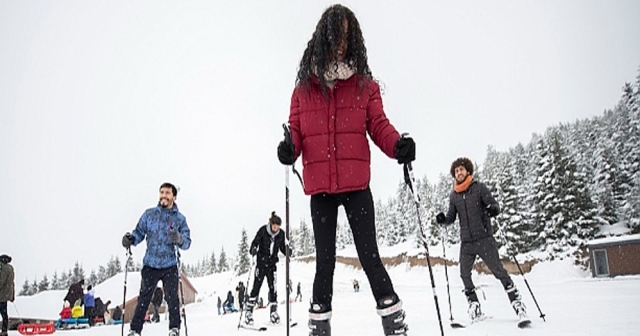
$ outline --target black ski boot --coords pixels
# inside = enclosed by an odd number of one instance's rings
[[[485,317],[481,309],[480,303],[479,303],[477,295],[474,288],[470,289],[465,289],[465,293],[469,305],[468,310],[468,315],[471,321],[474,322],[479,321],[485,318]]]
[[[310,331],[308,336],[331,336],[331,332],[330,319],[332,314],[331,309],[329,306],[322,304],[316,304],[312,303],[309,312],[309,320],[308,324]]]
[[[270,322],[273,324],[279,324],[280,322],[280,318],[277,312],[277,302],[271,302],[270,305]]]
[[[408,325],[404,323],[405,313],[402,307],[402,302],[394,294],[393,296],[385,297],[378,302],[377,313],[381,316],[383,329],[386,336],[393,335],[407,335]]]
[[[519,291],[516,287],[514,283],[510,283],[505,287],[505,291],[508,296],[512,306],[516,314],[521,321],[527,318],[526,307],[522,301],[521,295]]]
[[[253,310],[255,306],[257,299],[255,298],[249,298],[247,302],[246,307],[244,323],[248,325],[253,325],[254,323],[253,314]]]

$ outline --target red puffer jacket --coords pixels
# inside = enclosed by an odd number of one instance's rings
[[[293,92],[289,120],[293,142],[296,150],[295,158],[302,154],[304,187],[307,196],[325,192],[332,194],[367,189],[370,179],[370,150],[367,138],[367,133],[378,147],[390,158],[394,158],[396,141],[401,137],[385,116],[379,87],[376,82],[356,74],[345,80],[337,80],[333,89],[328,89],[329,100],[323,96],[319,81],[314,76],[310,86],[298,85]]]

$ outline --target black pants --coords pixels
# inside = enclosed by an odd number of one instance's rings
[[[130,326],[130,329],[140,333],[142,330],[146,313],[159,280],[162,280],[165,295],[165,299],[168,305],[169,315],[169,328],[180,328],[181,321],[180,314],[180,304],[178,296],[179,278],[177,266],[161,269],[155,269],[144,265],[141,272],[141,286],[137,304],[135,310]]]
[[[9,321],[7,309],[7,303],[6,301],[4,302],[0,302],[0,314],[2,317],[2,329],[0,329],[4,332],[8,331],[8,323]]]
[[[313,295],[312,302],[324,304],[331,308],[333,289],[333,280],[336,258],[336,236],[338,209],[340,205],[344,206],[353,236],[359,259],[369,281],[376,303],[383,297],[396,295],[391,281],[381,261],[378,250],[375,223],[375,213],[373,199],[369,188],[363,190],[332,195],[324,193],[311,196],[311,212],[316,248],[316,270],[313,287]]]
[[[497,248],[496,243],[493,237],[488,237],[472,242],[462,242],[460,252],[460,275],[467,293],[473,293],[474,286],[471,276],[471,271],[477,255],[481,258],[496,278],[500,280],[505,289],[513,282],[501,263]],[[472,296],[472,301],[477,301],[477,296],[474,300]]]
[[[257,298],[259,294],[263,281],[266,275],[269,291],[269,295],[268,293],[269,302],[277,302],[277,292],[275,284],[276,280],[276,267],[274,264],[273,266],[259,267],[261,266],[256,267],[254,278],[254,283],[250,295],[251,298]]]

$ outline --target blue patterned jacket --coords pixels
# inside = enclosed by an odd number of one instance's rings
[[[166,209],[158,206],[146,210],[141,217],[135,229],[132,233],[134,240],[133,246],[135,246],[142,242],[146,236],[147,247],[143,262],[144,265],[154,268],[161,269],[172,267],[177,265],[177,259],[173,244],[171,244],[168,235],[171,228],[176,230],[183,236],[183,243],[177,247],[186,251],[191,246],[190,230],[187,224],[185,216],[179,212],[177,204],[175,202],[171,209]]]

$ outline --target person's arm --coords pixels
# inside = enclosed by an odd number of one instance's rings
[[[492,195],[490,191],[487,186],[483,183],[478,183],[479,190],[480,192],[480,196],[485,208],[489,208],[488,207],[492,208],[491,212],[493,213],[493,216],[497,215],[500,213],[500,209],[499,204]]]
[[[449,200],[449,208],[445,217],[445,221],[444,224],[448,224],[447,225],[452,223],[456,220],[457,212],[454,201],[453,200],[453,194],[451,194]]]
[[[250,249],[250,254],[252,255],[256,255],[259,249],[260,241],[260,230],[263,228],[259,229],[251,244]]]
[[[139,243],[143,241],[146,235],[147,231],[147,212],[145,211],[139,220],[137,224],[135,229],[132,232],[132,236],[134,237],[133,246],[137,246]]]
[[[182,217],[183,221],[181,223],[178,230],[181,235],[183,239],[183,241],[179,248],[184,250],[188,250],[190,247],[192,241],[190,237],[190,229],[187,224],[186,217]]]
[[[366,108],[367,118],[367,130],[373,142],[390,158],[395,158],[396,143],[400,139],[400,135],[395,128],[386,117],[383,107],[383,104],[378,84],[370,80],[365,80],[368,84],[370,97]]]
[[[301,147],[302,141],[300,123],[300,105],[298,95],[300,88],[296,88],[292,95],[290,108],[289,123],[290,130],[295,152],[294,157],[294,161],[301,154],[302,146]]]

